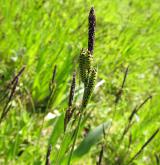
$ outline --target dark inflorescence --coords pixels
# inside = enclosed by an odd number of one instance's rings
[[[94,44],[95,30],[96,20],[94,8],[92,7],[90,10],[89,16],[88,19],[88,25],[89,23],[88,27],[89,25],[88,32],[88,49],[91,53],[92,54],[93,54]]]

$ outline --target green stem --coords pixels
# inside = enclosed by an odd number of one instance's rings
[[[63,144],[68,137],[66,133],[63,134],[65,135],[63,135],[61,144],[60,149],[59,149],[57,154],[56,157],[56,162],[55,160],[56,164],[57,165],[58,165],[60,161],[61,157],[60,157],[62,150],[61,152],[63,145]]]
[[[81,111],[80,117],[79,118],[77,127],[75,131],[76,131],[75,134],[73,141],[72,147],[70,153],[68,161],[68,163],[66,164],[70,165],[71,160],[74,148],[76,142],[76,138],[77,139],[80,126],[81,120],[82,120],[83,112],[84,111]],[[80,109],[82,110],[84,109]]]

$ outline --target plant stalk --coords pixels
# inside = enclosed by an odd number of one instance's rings
[[[80,126],[81,120],[82,120],[83,112],[83,108],[81,108],[81,112],[78,122],[77,127],[75,131],[76,131],[75,134],[73,141],[72,147],[70,152],[68,161],[67,165],[70,165],[71,160],[74,149],[75,143],[76,143],[76,139],[77,139]]]

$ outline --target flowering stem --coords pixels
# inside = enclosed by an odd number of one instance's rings
[[[66,164],[70,165],[70,163],[72,156],[74,148],[76,142],[76,138],[77,139],[80,126],[81,120],[82,120],[83,112],[83,108],[81,108],[81,109],[80,113],[81,111],[80,115],[77,126],[75,132],[76,130],[75,135],[73,141],[72,147],[70,153],[68,161],[68,163]]]

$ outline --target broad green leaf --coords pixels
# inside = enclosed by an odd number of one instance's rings
[[[88,153],[92,146],[98,142],[103,134],[103,129],[105,129],[109,127],[111,123],[111,121],[109,121],[107,122],[102,124],[98,126],[93,130],[89,132],[87,136],[85,138],[80,144],[74,152],[73,154],[73,158],[78,158],[79,156],[79,158],[86,154],[87,153]]]

